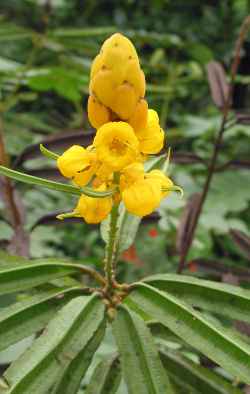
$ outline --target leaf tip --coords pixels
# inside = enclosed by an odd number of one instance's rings
[[[39,149],[40,147],[40,152],[45,156],[51,159],[56,160],[59,158],[59,155],[49,150],[41,143],[40,142]]]

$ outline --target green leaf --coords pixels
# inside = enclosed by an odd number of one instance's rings
[[[164,167],[166,163],[167,160],[168,162],[168,152],[167,154],[163,154],[159,156],[152,157],[144,163],[144,168],[146,172],[157,169],[163,170]]]
[[[117,311],[117,315],[113,323],[113,331],[121,359],[121,364],[124,378],[127,385],[129,394],[160,394],[173,393],[170,386],[167,376],[162,366],[157,349],[149,330],[143,320],[138,316],[122,305]]]
[[[121,370],[119,360],[116,354],[115,355],[106,360],[101,361],[96,367],[91,378],[86,390],[86,394],[115,394],[120,384],[121,378]]]
[[[80,196],[82,194],[95,198],[103,198],[114,194],[114,189],[109,190],[101,192],[98,192],[93,189],[89,187],[83,187],[79,188],[74,186],[61,183],[44,179],[39,177],[33,176],[16,171],[0,165],[0,175],[3,175],[24,183],[38,185],[50,189],[67,193]]]
[[[181,346],[185,345],[186,347],[186,343],[183,341],[176,335],[170,330],[165,326],[158,322],[154,321],[148,321],[147,324],[153,336],[163,340],[165,341],[178,343]]]
[[[58,312],[54,319],[49,324],[43,333],[24,354],[9,367],[4,375],[5,382],[9,384],[10,388],[7,394],[29,394],[33,393],[40,394],[45,394],[52,389],[55,383],[61,376],[62,371],[68,371],[69,366],[72,365],[74,359],[78,357],[88,345],[99,329],[104,323],[104,306],[98,296],[94,294],[90,297],[78,297],[72,300]]]
[[[22,256],[11,255],[7,253],[2,250],[0,250],[0,269],[1,267],[1,266],[12,265],[13,263],[17,264],[18,263],[28,262],[27,258],[26,258]]]
[[[1,19],[0,39],[0,43],[1,41],[6,44],[9,40],[12,44],[14,42],[12,41],[17,41],[25,39],[32,39],[33,33],[32,31],[19,26],[18,27],[16,23],[13,23],[5,22],[2,17]]]
[[[172,352],[162,350],[160,354],[162,362],[169,376],[174,383],[178,386],[183,387],[185,394],[190,392],[197,394],[203,393],[210,394],[242,394],[242,391],[234,387],[229,383],[218,375],[210,370],[203,367],[194,363],[190,360],[188,360],[182,356]]]
[[[45,187],[51,189],[68,193],[75,195],[80,195],[81,193],[80,189],[74,186],[68,185],[62,183],[51,181],[34,176],[33,176],[16,171],[10,169],[3,166],[0,166],[0,174],[11,178],[24,183],[37,185]]]
[[[178,336],[211,359],[217,363],[234,376],[246,383],[250,383],[250,346],[240,338],[219,324],[209,320],[200,313],[182,301],[167,292],[162,292],[146,284],[141,284],[137,283],[134,290],[126,299],[125,302],[138,313],[142,312],[150,315],[152,319],[157,320],[168,328]]]
[[[27,337],[41,330],[55,314],[59,307],[61,307],[73,297],[82,293],[83,289],[79,287],[72,287],[70,288],[66,287],[64,288],[58,288],[45,291],[40,291],[37,295],[30,296],[19,302],[13,304],[5,308],[1,309],[0,318],[0,351],[6,348],[22,339]]]
[[[59,155],[54,153],[54,152],[51,151],[46,148],[45,147],[43,144],[40,144],[40,150],[43,155],[51,159],[56,160],[59,158]]]
[[[75,264],[64,263],[54,262],[55,261],[50,262],[47,260],[39,260],[33,263],[27,262],[22,264],[14,263],[0,266],[0,295],[21,291],[29,289],[48,282],[53,280],[59,278],[75,273],[80,272],[83,266]]]
[[[61,66],[55,66],[51,67],[47,67],[39,69],[31,70],[27,73],[27,83],[29,87],[33,90],[42,91],[40,92],[49,91],[54,91],[60,96],[68,100],[75,102],[79,102],[81,99],[81,91],[83,86],[88,84],[88,81],[85,75],[81,72],[76,72],[76,70]]]
[[[94,354],[98,348],[100,344],[103,339],[105,333],[106,323],[104,319],[93,336],[86,345],[61,373],[61,377],[58,383],[55,388],[52,392],[52,394],[77,394],[82,380],[92,360]],[[98,388],[100,385],[100,381],[98,380]],[[97,391],[94,393],[97,394]]]
[[[154,275],[143,280],[152,286],[156,287],[160,290],[166,291],[194,306],[207,310],[211,312],[225,316],[231,319],[241,320],[250,323],[250,290],[246,290],[239,287],[206,280],[199,279],[189,276],[170,274],[164,274],[160,275]]]
[[[0,229],[1,239],[7,240],[11,240],[13,236],[14,232],[13,229],[9,223],[3,222],[5,221],[0,221]],[[0,210],[2,208],[0,204]],[[1,216],[0,219],[1,220]]]
[[[214,213],[215,220],[220,216],[229,216],[229,212],[236,213],[244,210],[248,208],[250,197],[250,188],[249,175],[247,170],[237,171],[237,177],[235,177],[235,171],[227,170],[229,171],[217,172],[215,175],[212,183],[212,187],[204,206],[204,220],[202,220],[202,223],[206,224],[206,220],[209,214]],[[214,228],[216,227],[216,223],[214,223]],[[232,191],[232,183],[233,185],[233,194]]]
[[[193,59],[204,65],[204,66],[212,60],[214,59],[214,54],[212,50],[210,48],[203,44],[199,43],[190,43],[187,49]]]
[[[105,27],[85,28],[87,29],[79,28],[72,28],[56,29],[50,32],[49,31],[49,36],[54,37],[60,37],[64,38],[73,37],[86,37],[86,38],[99,36],[107,36],[117,31],[116,27],[108,26],[109,27]]]
[[[15,71],[22,67],[22,64],[16,62],[12,60],[5,58],[4,58],[0,56],[0,72],[6,72]],[[1,42],[1,37],[0,40]]]

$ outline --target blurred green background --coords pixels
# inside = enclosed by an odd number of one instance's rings
[[[147,218],[141,227],[135,244],[123,255],[120,267],[120,279],[129,281],[152,272],[171,272],[176,270],[179,258],[176,237],[186,203],[192,194],[201,191],[207,173],[206,164],[211,156],[214,141],[220,123],[221,113],[212,101],[207,76],[207,64],[214,60],[221,62],[227,73],[233,56],[234,43],[242,21],[250,10],[250,0],[201,1],[197,0],[154,1],[8,0],[1,0],[0,11],[0,97],[1,129],[13,168],[52,179],[61,179],[50,161],[42,157],[36,144],[42,141],[47,146],[58,153],[74,143],[88,144],[91,136],[86,110],[90,66],[102,43],[111,33],[119,31],[128,36],[136,46],[147,81],[147,98],[150,106],[159,111],[162,127],[166,130],[167,144],[172,148],[173,156],[170,172],[176,183],[182,186],[185,192],[184,198],[174,195],[164,201],[159,211],[160,217]],[[249,219],[250,179],[249,175],[250,129],[249,121],[237,122],[234,113],[229,118],[233,126],[226,131],[216,172],[189,256],[189,270],[194,274],[220,279],[223,272],[239,273],[241,281],[245,283],[249,262]],[[0,204],[0,233],[2,249],[17,253],[28,254],[32,257],[52,256],[73,257],[100,267],[103,247],[98,228],[81,223],[62,223],[54,220],[55,212],[71,210],[75,203],[73,198],[55,192],[19,184],[14,187],[18,193],[18,204],[22,206],[24,234],[26,249],[21,248],[10,222],[3,198]],[[246,41],[242,55],[233,106],[238,116],[249,114],[250,41]],[[235,235],[245,238],[245,243],[236,239]]]
[[[123,254],[119,268],[119,281],[132,281],[154,272],[176,272],[179,260],[179,246],[187,202],[193,194],[201,191],[207,175],[207,163],[211,157],[222,114],[211,98],[206,66],[212,61],[221,62],[227,76],[234,52],[234,44],[242,21],[250,11],[250,0],[190,0],[114,1],[92,0],[0,0],[0,131],[3,136],[12,168],[43,177],[62,181],[52,162],[40,155],[39,143],[43,142],[48,148],[58,153],[75,143],[87,145],[93,136],[86,114],[90,65],[102,43],[109,35],[118,31],[128,36],[136,46],[147,81],[147,97],[150,107],[158,111],[162,126],[166,132],[167,146],[172,148],[171,176],[185,191],[184,199],[173,194],[163,202],[157,214],[143,220],[135,243]],[[238,283],[249,288],[250,278],[249,202],[250,198],[250,113],[249,109],[250,55],[250,35],[242,52],[233,103],[233,109],[220,151],[217,168],[189,255],[186,273],[213,279]],[[13,182],[13,193],[21,218],[20,229],[14,226],[1,183],[0,194],[0,252],[35,257],[53,256],[71,258],[101,268],[104,246],[98,228],[75,220],[62,223],[54,218],[58,212],[71,210],[76,199],[56,192]],[[27,341],[0,355],[0,364],[8,362],[27,346]],[[113,350],[112,340],[108,337],[97,357],[103,357]],[[12,300],[1,298],[1,307]]]

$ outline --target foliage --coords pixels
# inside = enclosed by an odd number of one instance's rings
[[[179,363],[187,378],[185,383],[196,389],[197,378],[207,391],[212,385],[218,392],[237,393],[242,391],[232,387],[222,378],[188,362],[185,347],[189,346],[207,356],[222,366],[233,376],[237,376],[241,381],[249,383],[250,359],[249,355],[250,349],[248,341],[215,317],[221,314],[229,319],[237,319],[249,321],[250,297],[249,291],[228,285],[176,275],[165,274],[146,278],[143,283],[137,283],[132,286],[129,294],[118,308],[112,327],[119,351],[122,370],[129,392],[179,392],[178,387],[181,383],[175,366]],[[33,391],[40,393],[46,393],[53,388],[53,392],[61,392],[62,386],[67,393],[77,392],[93,356],[103,337],[106,324],[110,325],[111,307],[106,315],[101,293],[97,289],[93,295],[84,295],[85,288],[79,280],[74,279],[74,285],[61,287],[63,283],[54,279],[65,278],[72,271],[80,280],[82,265],[63,263],[51,260],[26,261],[18,258],[13,262],[6,256],[2,255],[0,275],[2,295],[17,290],[16,281],[18,279],[18,291],[33,289],[32,294],[24,296],[10,307],[6,307],[1,314],[1,324],[0,343],[2,349],[42,329],[42,334],[4,374],[2,382],[3,392],[10,393],[29,393]],[[114,393],[119,384],[120,368],[116,355],[111,360],[98,366],[93,375],[101,377],[100,392],[105,392],[105,388]],[[160,344],[162,364],[151,331],[156,337],[163,332],[157,326],[167,330]],[[176,356],[171,349],[171,343],[178,345]],[[93,392],[91,380],[86,392]],[[208,312],[215,314],[213,318]],[[194,307],[200,307],[198,312]]]

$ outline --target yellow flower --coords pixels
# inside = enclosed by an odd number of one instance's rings
[[[139,162],[135,162],[126,167],[121,171],[120,180],[120,188],[122,192],[125,188],[129,187],[134,184],[134,183],[144,179],[144,169],[143,164]]]
[[[89,183],[90,189],[80,189],[90,195],[104,195],[93,193],[93,190],[100,191],[108,190],[109,197],[95,198],[82,194],[73,212],[63,214],[58,216],[59,220],[68,217],[81,217],[88,223],[98,223],[104,220],[111,212],[113,204],[119,204],[123,202],[128,212],[140,216],[144,216],[153,212],[160,204],[162,199],[166,197],[173,190],[182,192],[182,189],[177,186],[160,170],[155,170],[145,173],[143,163],[148,155],[158,153],[163,147],[165,134],[161,128],[157,112],[149,108],[145,97],[145,77],[140,65],[139,59],[135,48],[129,39],[120,34],[116,33],[106,40],[102,46],[101,50],[92,63],[89,88],[88,109],[88,117],[91,124],[97,131],[92,145],[86,148],[78,145],[74,145],[63,153],[57,160],[57,164],[61,173],[79,186],[83,186]]]
[[[95,198],[89,197],[85,195],[82,195],[79,200],[74,212],[76,216],[81,217],[88,223],[96,224],[99,223],[105,219],[111,211],[113,202],[111,197],[99,198]],[[104,191],[106,187],[102,185],[94,190],[99,191]]]
[[[131,213],[139,216],[143,216],[147,215],[151,213],[159,206],[161,199],[162,195],[160,186],[159,182],[152,181],[148,179],[143,179],[136,182],[129,187],[124,189],[122,192],[122,199],[124,203],[127,210]]]
[[[109,122],[99,128],[97,132],[93,143],[96,149],[97,156],[98,160],[102,162],[109,167],[114,171],[118,171],[129,164],[135,161],[139,153],[138,150],[138,141],[131,126],[124,122]]]
[[[139,216],[144,216],[150,213],[159,205],[161,197],[159,182],[151,182],[147,180],[144,171],[143,163],[138,163],[133,163],[122,170],[120,178],[120,187],[122,198],[126,208],[129,212]]]
[[[159,118],[157,112],[151,109],[148,110],[146,127],[141,129],[135,129],[135,132],[140,144],[139,148],[142,153],[147,154],[155,154],[159,152],[163,148],[164,138],[164,132],[161,128],[159,122]]]
[[[96,155],[94,152],[84,148],[84,147],[78,145],[74,145],[65,151],[57,160],[57,165],[60,171],[64,177],[72,179],[77,185],[82,186],[86,185],[94,174],[95,170]]]
[[[94,60],[91,69],[90,83],[89,87],[90,93],[90,98],[88,104],[88,114],[90,123],[96,128],[107,122],[107,120],[125,120],[134,125],[137,124],[141,127],[145,127],[147,115],[147,105],[145,100],[141,101],[145,95],[145,77],[143,71],[141,70],[139,60],[135,49],[130,40],[121,34],[116,33],[104,42],[100,52]]]
[[[123,202],[129,212],[139,216],[144,216],[151,213],[160,205],[161,199],[165,197],[170,193],[170,189],[173,183],[169,178],[165,176],[163,172],[159,170],[153,170],[148,173],[144,173],[143,167],[141,163],[134,163],[127,167],[122,171],[120,179],[120,188]]]
[[[96,176],[95,180],[96,184],[100,184],[109,182],[110,183],[113,179],[113,171],[111,167],[106,164],[102,162],[98,161],[97,164],[96,173],[95,171]]]

